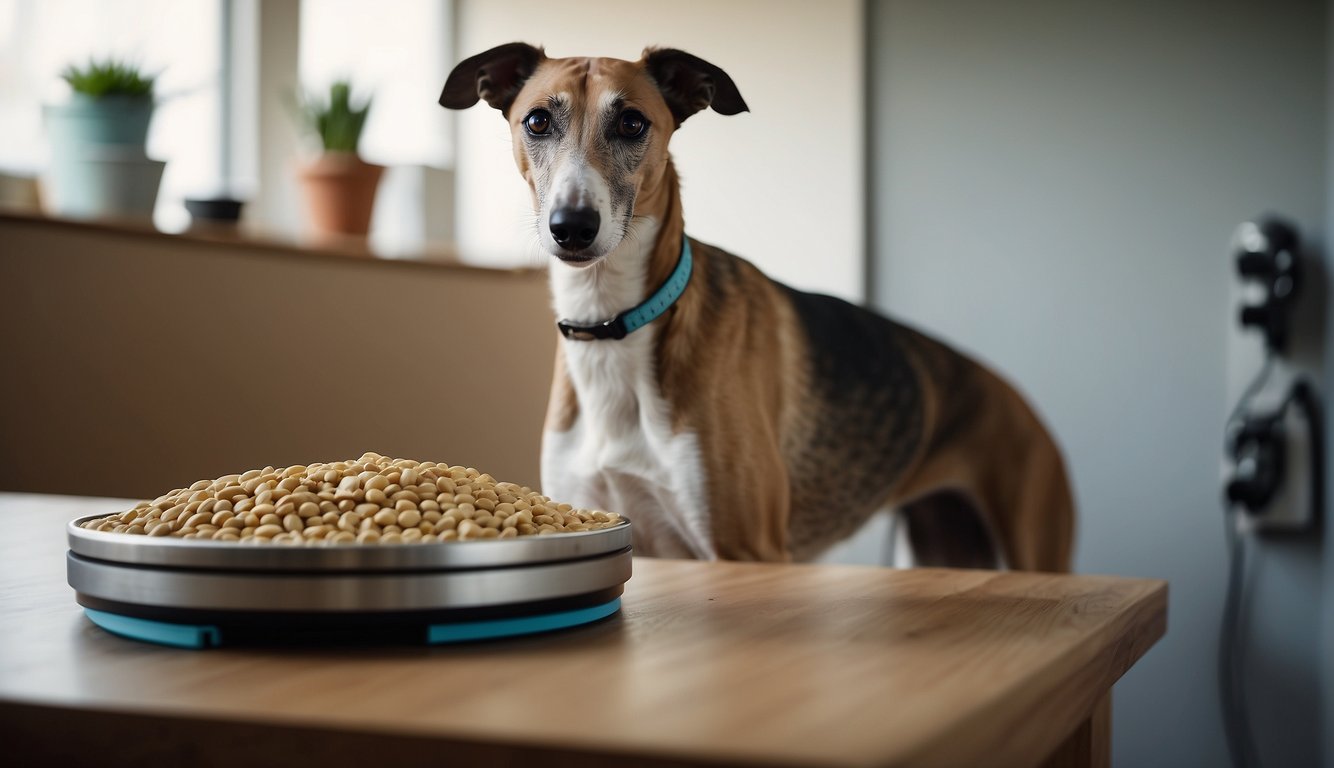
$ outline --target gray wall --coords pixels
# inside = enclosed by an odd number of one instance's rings
[[[1120,766],[1216,766],[1226,762],[1213,673],[1226,567],[1219,489],[1222,425],[1227,409],[1258,362],[1258,346],[1232,329],[1236,298],[1228,242],[1237,223],[1265,211],[1282,212],[1319,240],[1329,225],[1329,28],[1326,2],[1021,2],[872,0],[871,14],[872,290],[877,306],[950,340],[1006,373],[1029,396],[1062,442],[1072,470],[1081,512],[1078,551],[1079,571],[1162,577],[1171,580],[1170,634],[1116,687],[1113,760]],[[1313,765],[1321,760],[1320,670],[1324,664],[1326,697],[1334,693],[1334,669],[1320,649],[1334,647],[1334,620],[1322,621],[1319,606],[1334,607],[1334,568],[1318,540],[1290,542],[1262,541],[1254,586],[1251,701],[1266,765]],[[1304,365],[1318,366],[1319,354],[1308,353]]]
[[[1329,260],[1328,256],[1330,233],[1334,233],[1334,99],[1326,99],[1326,177],[1325,220],[1326,274],[1327,296],[1334,296],[1334,269],[1328,268]],[[1323,657],[1324,703],[1324,754],[1327,763],[1334,761],[1334,690],[1334,653],[1326,650]],[[1334,433],[1334,398],[1330,394],[1329,382],[1334,382],[1334,374],[1329,370],[1330,361],[1334,359],[1334,311],[1326,316],[1325,380],[1326,437]],[[1324,621],[1323,636],[1325,650],[1334,647],[1334,557],[1326,557],[1323,608]],[[1334,1],[1326,5],[1327,38],[1326,92],[1334,83]],[[1327,514],[1325,521],[1325,552],[1334,552],[1334,514]],[[1334,477],[1334,452],[1327,449],[1326,478]]]
[[[1324,755],[1327,764],[1334,762],[1334,652],[1327,650],[1334,647],[1334,556],[1326,556],[1325,563],[1324,600],[1320,603],[1324,617],[1323,638],[1323,694]],[[1334,233],[1334,99],[1326,98],[1325,216],[1325,274],[1326,296],[1334,296],[1334,269],[1329,268],[1330,233]],[[1327,312],[1325,330],[1324,404],[1326,412],[1326,437],[1334,433],[1334,399],[1331,393],[1334,374],[1330,369],[1334,356],[1334,312]],[[1334,84],[1334,0],[1326,4],[1327,43],[1326,58],[1326,94]],[[1325,523],[1325,552],[1334,552],[1334,515],[1327,512]],[[1326,479],[1334,477],[1334,452],[1327,448]],[[1334,501],[1328,507],[1334,509]]]

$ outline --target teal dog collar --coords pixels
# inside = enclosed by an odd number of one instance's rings
[[[644,302],[601,323],[587,326],[573,324],[563,320],[557,322],[558,329],[566,339],[584,341],[611,339],[621,339],[663,315],[682,295],[691,278],[693,262],[691,248],[688,238],[683,237],[681,255],[677,265],[667,280]]]

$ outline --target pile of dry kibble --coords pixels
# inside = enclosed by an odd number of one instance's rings
[[[557,503],[529,488],[498,481],[471,468],[384,457],[371,452],[355,460],[281,468],[266,467],[197,483],[136,506],[133,510],[85,522],[84,527],[96,531],[219,541],[284,544],[421,543],[502,538],[603,529],[623,522],[616,513],[573,509],[569,504]]]

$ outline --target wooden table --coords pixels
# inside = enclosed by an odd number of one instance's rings
[[[0,564],[0,734],[9,765],[354,765],[577,764],[862,766],[1106,765],[1108,757],[1110,687],[1165,631],[1167,588],[1162,581],[1086,576],[637,560],[620,615],[596,625],[545,636],[449,647],[176,650],[115,638],[87,622],[65,582],[63,524],[74,517],[125,507],[116,500],[0,494]]]

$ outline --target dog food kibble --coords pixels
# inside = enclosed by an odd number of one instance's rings
[[[603,529],[623,523],[617,513],[574,509],[525,487],[500,482],[472,468],[384,457],[366,452],[360,459],[302,466],[257,469],[211,481],[202,480],[121,513],[88,521],[82,527],[103,532],[255,544],[305,545],[433,543],[517,537]]]

